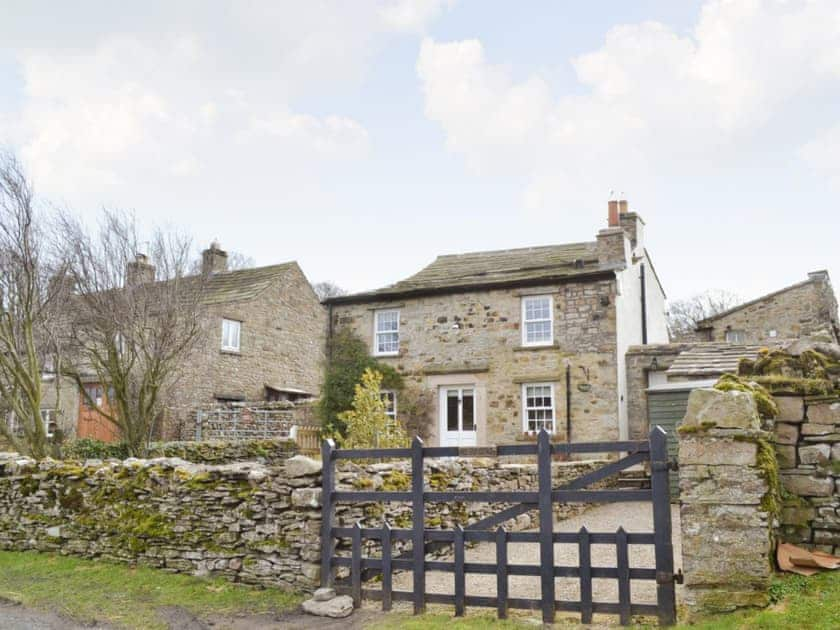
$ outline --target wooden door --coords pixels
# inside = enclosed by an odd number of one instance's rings
[[[84,393],[80,392],[77,437],[95,439],[107,442],[115,442],[121,440],[118,428],[98,411],[93,405],[89,404],[88,400]],[[89,397],[102,409],[110,413],[105,388],[99,383],[90,383],[83,386]]]

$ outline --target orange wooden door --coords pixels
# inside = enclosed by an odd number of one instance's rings
[[[78,438],[89,438],[109,442],[119,441],[120,437],[119,429],[105,417],[93,406],[89,403],[84,393],[80,393],[79,411],[77,433]],[[104,386],[97,383],[91,383],[84,386],[89,397],[102,409],[110,413]]]

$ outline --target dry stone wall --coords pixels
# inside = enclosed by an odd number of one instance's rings
[[[780,410],[774,429],[774,438],[783,489],[783,498],[779,535],[782,540],[801,546],[836,554],[840,552],[840,398],[812,398],[801,396],[777,396],[776,400]]]
[[[11,453],[1,453],[0,458],[0,548],[7,550],[40,550],[154,567],[173,572],[222,576],[235,581],[307,590],[316,586],[319,578],[321,507],[320,462],[297,455],[276,466],[245,462],[225,465],[199,465],[173,458],[73,462],[37,461]],[[497,460],[454,460],[429,463],[424,476],[429,487],[441,489],[510,490],[536,487],[534,466],[501,463]],[[397,489],[410,484],[410,476],[401,464],[348,463],[338,469],[339,487]],[[386,519],[399,528],[411,521],[408,505],[367,503],[337,509],[337,524],[349,526],[358,521],[369,526],[378,526]],[[497,511],[498,505],[442,503],[428,505],[426,525],[431,528],[468,524]],[[557,484],[596,469],[603,461],[555,463],[554,476]],[[526,528],[533,524],[529,515],[522,515],[513,528]],[[586,506],[561,509],[561,514],[572,514]]]

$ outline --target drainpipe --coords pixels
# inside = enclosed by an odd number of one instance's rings
[[[333,327],[333,307],[332,303],[328,303],[328,322],[327,351],[327,355],[328,361],[332,361],[332,349]]]
[[[569,362],[567,362],[565,368],[566,392],[566,432],[567,442],[571,442],[571,398],[572,394],[571,387],[571,366]]]
[[[648,341],[647,326],[646,288],[645,265],[641,263],[640,268],[640,282],[641,304],[641,321],[642,345],[647,345]]]

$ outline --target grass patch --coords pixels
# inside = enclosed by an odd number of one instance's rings
[[[33,552],[0,552],[0,596],[19,602],[28,607],[54,611],[81,623],[104,622],[131,628],[154,629],[167,627],[157,614],[159,607],[179,606],[198,616],[240,614],[289,611],[297,607],[301,599],[298,595],[276,589],[261,589],[235,584],[218,578],[208,579],[170,573],[143,567],[133,568],[129,566]]]
[[[677,629],[690,630],[835,630],[840,627],[840,571],[824,573],[807,578],[790,574],[775,578],[770,588],[771,606],[764,610],[751,610],[697,620],[692,625],[678,625]],[[493,613],[480,612],[472,607],[465,618],[456,619],[450,614],[431,613],[417,617],[407,613],[392,613],[364,627],[371,630],[431,630],[435,629],[458,630],[514,630],[539,627],[539,613],[532,613],[527,617],[516,617],[517,611],[510,611],[511,618],[505,621],[498,621]],[[577,627],[586,628],[590,626],[578,626],[575,616],[568,617],[566,613],[558,613],[555,627]],[[596,621],[607,620],[617,627],[617,617],[596,615]],[[635,625],[631,627],[654,629],[658,627],[650,619],[647,624]]]

